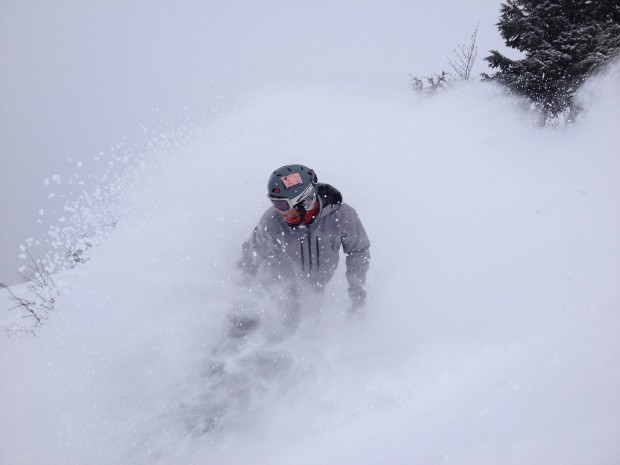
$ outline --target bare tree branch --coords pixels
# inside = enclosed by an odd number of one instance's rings
[[[431,94],[451,85],[456,81],[468,80],[471,76],[472,69],[476,59],[478,50],[476,42],[477,38],[478,27],[477,25],[470,38],[469,44],[465,45],[460,44],[457,48],[453,50],[454,58],[448,58],[448,62],[454,72],[454,75],[445,71],[421,79],[410,74],[411,87],[415,92]]]
[[[478,52],[476,41],[477,41],[477,35],[478,27],[477,25],[474,31],[470,38],[470,42],[466,45],[460,44],[457,48],[453,50],[454,59],[448,59],[448,62],[454,71],[459,80],[467,80],[470,78],[472,69]]]
[[[22,312],[21,317],[30,321],[29,326],[17,326],[13,328],[0,328],[8,335],[21,332],[26,332],[35,335],[35,329],[41,326],[46,318],[48,313],[55,309],[56,297],[60,294],[51,275],[44,265],[41,259],[33,257],[28,251],[30,262],[23,270],[18,273],[22,280],[26,285],[25,287],[29,294],[29,297],[17,296],[10,287],[8,290],[10,299],[15,305],[8,310],[18,310]]]

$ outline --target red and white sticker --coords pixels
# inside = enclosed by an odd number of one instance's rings
[[[303,181],[300,174],[298,173],[293,173],[293,174],[286,176],[284,176],[280,178],[284,185],[286,189],[294,188],[295,187],[301,185],[303,185]]]

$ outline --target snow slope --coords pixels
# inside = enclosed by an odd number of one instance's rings
[[[86,263],[63,273],[58,307],[35,337],[18,335],[0,340],[0,463],[7,464],[479,464],[616,464],[620,458],[620,307],[620,193],[617,182],[620,172],[620,67],[590,82],[582,95],[587,110],[579,124],[567,129],[541,130],[495,87],[468,84],[428,100],[408,93],[385,94],[376,89],[323,87],[263,90],[207,126],[189,144],[171,144],[124,180],[122,193],[104,203],[85,203],[73,222],[81,232],[85,215],[101,224],[119,221],[113,230],[101,234]],[[309,309],[298,332],[283,339],[270,337],[278,325],[268,298],[253,298],[268,317],[262,330],[235,354],[231,350],[213,355],[227,328],[228,306],[247,297],[234,272],[241,244],[267,206],[263,186],[272,167],[299,161],[315,168],[320,180],[337,186],[363,219],[373,246],[364,318],[350,321],[343,316],[347,306],[343,269],[330,285],[322,310]],[[213,431],[205,432],[214,399],[227,403],[229,413]],[[233,375],[218,385],[214,357]]]

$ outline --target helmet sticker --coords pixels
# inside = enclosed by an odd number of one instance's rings
[[[301,185],[303,185],[303,181],[300,174],[298,173],[294,173],[287,176],[284,176],[280,177],[280,178],[284,185],[286,189],[294,188],[295,187]]]

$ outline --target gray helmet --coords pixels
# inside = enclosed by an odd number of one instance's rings
[[[315,195],[316,191],[317,179],[316,173],[311,169],[303,165],[296,164],[292,165],[286,165],[274,171],[269,179],[267,188],[268,190],[267,194],[274,205],[274,207],[282,212],[286,212],[310,197]]]

